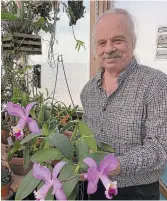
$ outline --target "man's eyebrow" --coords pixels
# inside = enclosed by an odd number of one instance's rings
[[[98,43],[106,41],[105,39],[98,39],[96,42]]]
[[[121,35],[117,36],[115,36],[114,39],[121,38],[122,39],[126,39],[125,36]]]

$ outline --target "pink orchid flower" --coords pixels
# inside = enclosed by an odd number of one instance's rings
[[[43,180],[46,183],[36,192],[35,190],[34,193],[35,197],[37,201],[45,200],[45,198],[50,188],[53,186],[52,196],[53,194],[56,196],[57,200],[67,200],[65,193],[64,193],[62,184],[58,178],[57,178],[60,171],[66,164],[66,162],[62,161],[60,161],[60,162],[56,164],[52,172],[45,166],[41,166],[40,164],[36,163],[34,163],[33,168],[33,175],[35,178]]]
[[[108,177],[107,174],[114,170],[117,166],[118,165],[118,161],[116,157],[112,154],[108,154],[100,163],[98,168],[97,162],[92,159],[93,158],[87,157],[83,160],[89,167],[88,172],[84,174],[85,179],[89,180],[88,181],[87,195],[88,194],[94,194],[97,190],[97,185],[99,181],[99,179],[101,180],[106,190],[105,192],[106,198],[111,199],[114,197],[111,195],[115,195],[118,193],[117,190],[117,183],[116,181],[112,182]]]
[[[16,126],[14,127],[12,127],[13,133],[13,137],[14,135],[17,140],[22,140],[24,136],[23,130]]]
[[[13,104],[12,102],[8,102],[6,108],[7,112],[11,115],[13,115],[17,117],[20,117],[20,119],[17,125],[15,126],[19,128],[19,129],[23,129],[26,123],[28,124],[29,128],[32,133],[36,133],[36,134],[40,133],[40,132],[37,122],[31,118],[29,116],[31,108],[37,103],[35,102],[33,102],[27,105],[26,108],[24,108],[17,104]]]

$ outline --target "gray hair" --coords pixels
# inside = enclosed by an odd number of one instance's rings
[[[127,17],[129,21],[130,27],[130,32],[131,32],[134,48],[136,44],[136,37],[135,28],[134,19],[132,15],[126,10],[121,8],[114,8],[110,9],[102,13],[96,20],[93,27],[92,36],[92,49],[95,54],[95,29],[98,22],[105,16],[109,15],[113,13],[120,15],[123,15]]]

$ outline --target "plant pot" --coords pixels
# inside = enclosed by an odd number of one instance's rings
[[[4,143],[2,144],[8,145],[8,143],[7,139],[10,135],[9,136],[9,131],[4,129],[5,130],[1,130],[1,143]]]
[[[1,187],[1,198],[5,199],[9,194],[10,190],[10,187],[12,182],[10,180],[10,182],[2,186]]]
[[[23,164],[24,160],[23,158],[19,158],[16,157],[12,158],[9,162],[8,160],[9,166],[12,172],[16,175],[25,176],[32,168],[33,165],[30,161],[29,167],[26,169],[25,170]]]

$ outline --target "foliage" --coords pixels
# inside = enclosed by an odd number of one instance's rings
[[[52,30],[52,26],[53,24],[51,23],[52,19],[50,15],[51,11],[52,11],[52,7],[54,3],[49,2],[51,1],[46,2],[40,1],[37,4],[36,1],[20,1],[21,4],[21,8],[18,8],[16,3],[14,2],[16,1],[8,1],[10,2],[3,1],[2,12],[1,16],[2,22],[2,27],[4,32],[9,32],[7,33],[13,32],[17,32],[31,34],[33,31],[36,35],[41,30],[42,30],[46,32],[51,32]]]
[[[30,162],[37,163],[50,168],[53,167],[53,161],[66,161],[68,165],[64,168],[60,174],[59,178],[62,182],[63,188],[65,193],[67,197],[76,197],[78,191],[76,190],[79,180],[79,174],[82,172],[87,170],[87,166],[83,163],[83,159],[87,156],[94,158],[97,162],[101,160],[106,154],[111,152],[111,147],[96,141],[94,136],[92,132],[87,125],[87,124],[77,118],[78,119],[72,119],[72,114],[76,113],[77,108],[72,109],[71,107],[67,107],[63,104],[57,103],[51,106],[41,103],[40,107],[37,106],[32,109],[30,114],[38,121],[41,129],[39,134],[35,134],[30,132],[26,126],[24,129],[24,138],[21,140],[15,140],[13,146],[9,148],[8,158],[14,157],[16,153],[22,150],[23,155],[24,159],[24,168],[28,167]],[[32,171],[30,171],[23,181],[19,187],[16,197],[18,199],[23,199],[34,190],[41,180],[33,179],[29,179],[32,178]],[[63,133],[67,130],[71,130],[73,132],[71,137],[67,138]],[[69,117],[68,120],[62,124],[62,118],[66,117],[68,113]],[[48,194],[48,196],[52,196],[50,190]],[[15,100],[22,100],[15,97],[14,101]],[[103,146],[105,146],[105,153],[103,150]],[[31,183],[31,187],[27,185]],[[46,116],[46,111],[48,113]]]

